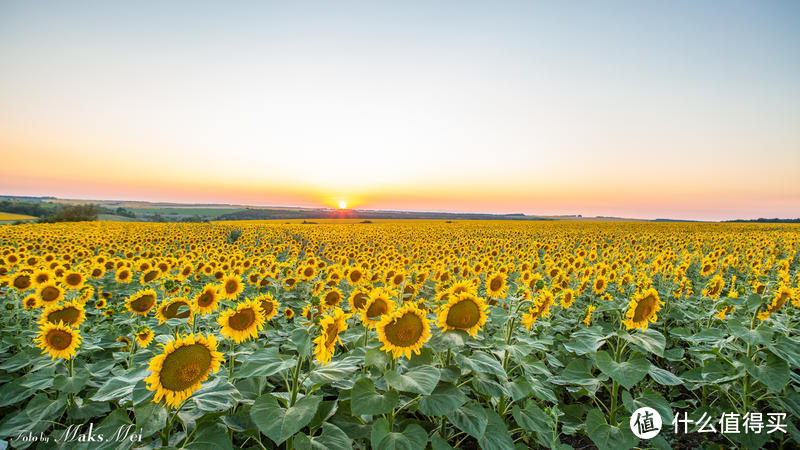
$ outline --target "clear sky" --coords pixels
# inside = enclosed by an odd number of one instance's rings
[[[800,216],[800,1],[748,1],[356,2],[332,2],[0,2],[0,194],[51,195],[62,197],[331,207],[343,201],[356,208],[600,215],[710,219]]]

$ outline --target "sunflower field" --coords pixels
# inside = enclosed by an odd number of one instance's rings
[[[796,448],[800,443],[800,362],[798,258],[800,227],[789,225],[677,223],[463,221],[395,222],[360,224],[289,224],[265,221],[194,224],[114,223],[26,224],[0,227],[0,426],[0,437],[14,448],[147,448],[438,449],[747,447]],[[657,411],[665,424],[656,438],[640,440],[628,425],[634,411],[645,405]],[[738,433],[720,431],[725,418],[736,416],[743,425]],[[714,433],[697,431],[703,417],[713,418]]]

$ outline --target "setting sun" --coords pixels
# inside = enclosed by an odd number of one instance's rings
[[[338,203],[338,207],[341,209],[346,209],[347,207],[347,202],[345,201],[341,201]]]

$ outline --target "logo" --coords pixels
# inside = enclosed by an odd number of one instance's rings
[[[650,439],[658,435],[662,427],[662,419],[660,415],[655,409],[648,407],[641,407],[634,412],[630,419],[630,427],[633,433],[640,439]]]

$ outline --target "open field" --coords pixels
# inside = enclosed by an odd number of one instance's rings
[[[32,216],[21,214],[10,213],[4,212],[0,212],[0,221],[5,221],[28,220],[34,220],[37,218]]]
[[[131,425],[126,439],[91,443],[91,448],[172,447],[195,448],[482,448],[489,449],[591,447],[606,449],[714,445],[748,447],[796,447],[800,441],[800,361],[798,261],[800,226],[788,225],[519,221],[377,221],[371,224],[252,222],[237,221],[195,224],[94,222],[8,226],[0,237],[0,298],[6,310],[0,322],[0,437],[22,449],[37,443],[16,439],[24,429],[36,435],[58,436],[92,421],[94,433],[108,437]],[[686,432],[671,425],[674,418],[735,417],[753,423],[761,412],[762,432],[697,434],[693,424]],[[628,426],[633,412],[644,405],[655,409],[665,425],[657,437],[641,443]],[[46,446],[71,448],[79,441]]]

